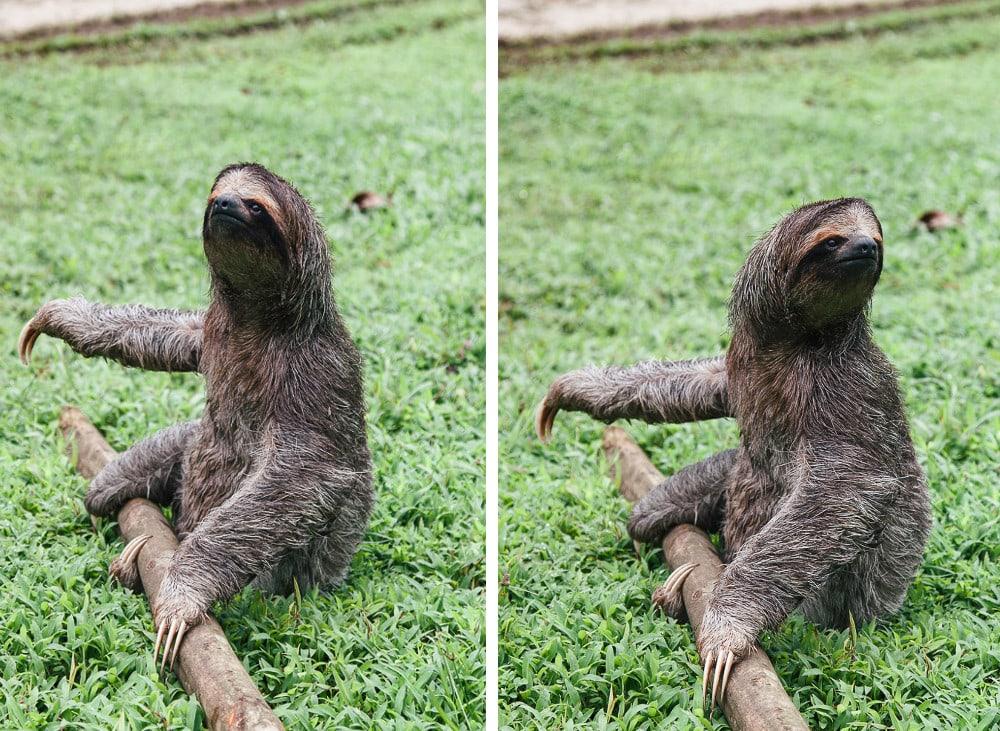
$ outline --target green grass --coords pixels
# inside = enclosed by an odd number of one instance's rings
[[[577,413],[559,416],[551,446],[540,446],[531,433],[532,410],[554,375],[588,363],[628,363],[651,357],[675,359],[719,353],[727,346],[726,303],[731,280],[755,237],[790,209],[806,201],[841,195],[864,195],[879,212],[886,232],[886,267],[873,304],[875,337],[899,368],[916,446],[932,487],[935,524],[925,560],[901,612],[883,624],[859,627],[857,633],[826,631],[795,617],[762,641],[791,696],[812,728],[981,729],[996,727],[1000,638],[995,618],[1000,607],[1000,443],[1000,290],[1000,112],[994,79],[1000,78],[1000,17],[988,13],[863,35],[848,33],[835,42],[756,48],[740,33],[710,50],[528,67],[501,83],[501,362],[501,581],[500,614],[502,726],[509,728],[717,728],[726,725],[719,714],[710,722],[698,707],[700,666],[689,628],[650,613],[649,595],[666,575],[658,549],[637,558],[623,530],[628,511],[606,476],[598,453],[602,426]],[[692,425],[628,427],[666,473],[736,443],[737,429],[726,421]],[[964,227],[931,235],[913,224],[930,207],[963,214]]]
[[[238,655],[288,728],[476,728],[483,720],[483,431],[484,383],[482,10],[476,2],[427,0],[236,38],[187,39],[169,34],[153,45],[0,62],[0,335],[5,343],[0,396],[0,554],[4,555],[0,585],[0,727],[25,729],[200,728],[200,712],[172,675],[158,680],[151,663],[151,624],[146,601],[107,583],[107,565],[122,546],[111,523],[93,529],[81,503],[85,485],[65,460],[56,426],[59,407],[71,401],[85,410],[118,450],[171,423],[199,416],[204,388],[198,376],[147,373],[77,356],[55,340],[40,339],[30,370],[16,362],[18,328],[48,298],[79,294],[101,301],[196,307],[206,304],[208,280],[199,237],[204,200],[216,171],[233,160],[258,159],[297,184],[325,221],[337,264],[335,283],[339,304],[365,356],[372,447],[379,500],[369,532],[345,586],[330,594],[278,599],[247,590],[216,612]],[[394,192],[394,208],[367,216],[344,211],[352,194],[363,189]]]

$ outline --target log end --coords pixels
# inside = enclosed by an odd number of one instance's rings
[[[90,426],[90,420],[77,407],[70,405],[66,405],[60,410],[59,424],[61,431],[65,432],[83,425]]]
[[[211,728],[235,731],[285,731],[285,728],[266,704],[254,698],[248,697],[230,699],[232,705],[224,711],[209,719]]]
[[[602,447],[609,465],[610,478],[617,483],[619,494],[630,503],[636,503],[665,478],[655,467],[642,450],[625,430],[615,426],[610,426],[605,429],[602,439]]]
[[[115,458],[116,453],[107,443],[85,414],[74,406],[65,406],[61,411],[59,419],[59,428],[65,439],[67,455],[81,475],[91,480],[106,464]]]
[[[614,425],[605,428],[602,438],[602,444],[603,450],[607,453],[611,450],[620,450],[623,445],[632,443],[631,438],[625,430]]]

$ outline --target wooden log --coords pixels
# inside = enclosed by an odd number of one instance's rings
[[[186,691],[195,696],[203,708],[209,727],[217,731],[283,731],[284,727],[264,699],[230,646],[221,626],[210,616],[207,621],[188,630],[178,653],[175,668],[177,675]],[[126,542],[140,535],[152,535],[141,550],[137,561],[144,591],[152,604],[155,600],[166,570],[178,542],[173,530],[158,506],[145,499],[137,498],[128,502],[117,515],[119,531]],[[64,407],[60,417],[60,427],[77,470],[86,478],[92,479],[116,454],[84,414],[74,407]]]
[[[733,667],[722,706],[733,731],[801,731],[809,729],[800,713],[785,691],[769,659],[763,650],[758,650]],[[705,532],[693,525],[683,524],[672,529],[663,540],[663,556],[672,570],[686,563],[698,564],[684,582],[682,591],[686,612],[697,638],[708,600],[723,568],[720,558]],[[612,426],[604,430],[603,449],[611,469],[612,477],[618,481],[620,494],[630,503],[638,501],[665,478],[623,429]]]

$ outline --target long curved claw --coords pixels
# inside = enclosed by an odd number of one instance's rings
[[[550,405],[548,395],[539,405],[536,410],[535,419],[535,428],[536,434],[542,443],[548,443],[551,437],[552,429],[558,408]]]
[[[726,686],[727,686],[730,672],[735,660],[735,655],[732,651],[728,651],[724,663],[721,651],[714,665],[714,674],[712,682],[711,701],[709,716],[713,716],[717,701],[720,707],[724,699]],[[707,688],[707,682],[714,655],[710,652],[706,659],[705,671],[703,681],[702,705],[704,705],[704,699]]]
[[[146,543],[153,536],[150,534],[138,536],[130,541],[123,550],[119,557],[119,561],[123,563],[130,563],[136,560],[141,550]]]
[[[664,590],[673,593],[681,590],[683,583],[690,574],[700,564],[694,563],[687,563],[678,567],[670,576],[667,581],[663,586]]]
[[[704,707],[706,699],[709,678],[712,666],[714,652],[709,651],[705,659],[702,690],[701,697],[701,706]]]
[[[177,616],[170,620],[164,620],[159,623],[156,643],[154,647],[153,661],[155,666],[162,640],[162,654],[159,671],[163,672],[169,659],[169,666],[172,671],[183,639],[189,626],[187,622]]]
[[[170,669],[173,670],[175,660],[179,650],[180,645],[188,627],[187,623],[182,620],[179,620],[179,627],[171,655],[170,662]],[[166,657],[166,649],[164,652],[164,657]]]
[[[721,652],[720,653],[715,664],[714,676],[712,682],[711,702],[709,716],[713,715],[716,704],[717,692],[720,686],[720,680],[723,667]]]
[[[141,579],[138,571],[137,560],[142,549],[152,535],[141,535],[131,540],[126,546],[118,557],[112,561],[109,567],[109,574],[111,578],[132,591],[139,591],[141,586]]]
[[[155,667],[157,655],[167,627],[167,622],[159,622],[156,640],[154,645],[153,662]]]
[[[668,614],[676,618],[680,617],[683,611],[683,599],[680,591],[686,579],[699,564],[693,563],[686,563],[676,568],[664,584],[655,590],[652,596],[652,603]]]
[[[730,651],[728,654],[722,678],[722,683],[719,698],[720,705],[722,703],[725,696],[726,689],[731,669],[735,661],[735,657],[734,653]]]
[[[160,665],[160,672],[162,673],[166,665],[167,659],[170,652],[172,643],[174,639],[180,620],[173,618],[169,624],[169,630],[166,637],[163,648],[163,653]],[[163,624],[167,624],[165,620]]]
[[[35,343],[40,333],[33,324],[34,320],[30,320],[23,328],[19,336],[18,345],[18,351],[21,362],[27,366],[30,362],[31,354]]]

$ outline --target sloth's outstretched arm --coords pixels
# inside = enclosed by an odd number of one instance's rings
[[[62,339],[76,351],[87,357],[101,356],[115,360],[125,365],[151,370],[174,371],[198,371],[202,345],[203,313],[151,308],[141,305],[126,305],[112,306],[89,302],[80,297],[67,300],[53,300],[43,305],[23,329],[19,341],[19,354],[23,362],[27,363],[38,335],[44,334]]]
[[[565,374],[554,381],[536,413],[536,431],[540,439],[548,441],[557,411],[582,411],[601,421],[609,422],[619,419],[638,419],[651,423],[695,421],[730,416],[724,355],[714,358],[670,362],[666,361],[649,361],[626,367],[589,367]]]

